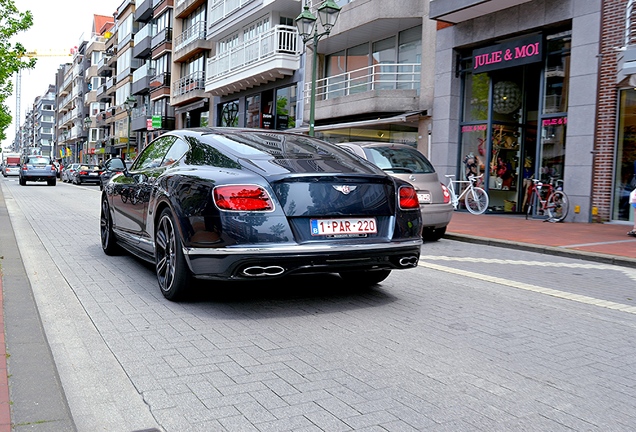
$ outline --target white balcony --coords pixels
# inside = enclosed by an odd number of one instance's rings
[[[414,64],[378,64],[337,75],[327,77],[316,81],[316,100],[324,100],[347,96],[364,92],[379,90],[415,90],[419,95],[421,63]],[[310,82],[305,82],[305,95],[308,100],[310,96]]]
[[[179,80],[173,83],[172,84],[173,97],[177,97],[192,92],[196,90],[204,90],[204,85],[205,79],[203,71],[198,71],[183,77]]]
[[[210,9],[210,17],[209,21],[211,26],[217,22],[222,20],[230,14],[255,0],[218,0],[215,2],[211,2],[213,3]]]
[[[175,37],[173,50],[176,51],[180,50],[184,48],[188,45],[198,40],[205,40],[206,34],[206,25],[205,21],[199,21],[193,25],[183,31],[182,33]]]
[[[207,63],[207,78],[205,82],[205,91],[215,96],[221,96],[276,80],[283,77],[292,75],[300,66],[300,55],[303,45],[298,35],[295,27],[280,25],[262,34],[258,38],[246,42],[227,51],[210,58]]]

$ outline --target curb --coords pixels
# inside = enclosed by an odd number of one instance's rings
[[[636,268],[636,259],[607,254],[574,250],[561,247],[547,246],[506,240],[487,238],[464,234],[450,233],[446,233],[444,238],[451,240],[506,248],[520,250],[528,251],[550,255],[583,260],[632,268]]]
[[[0,265],[0,333],[0,432],[11,432],[11,423],[10,406],[8,378],[7,359],[6,343],[4,323],[4,300],[2,280],[2,269]],[[3,256],[0,256],[0,264],[2,263]]]

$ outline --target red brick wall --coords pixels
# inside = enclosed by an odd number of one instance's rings
[[[609,221],[611,213],[612,183],[614,175],[615,149],[615,130],[617,122],[618,102],[617,104],[618,88],[616,84],[617,64],[617,53],[615,48],[624,45],[625,19],[627,0],[604,0],[602,8],[602,21],[600,46],[601,50],[598,101],[596,121],[595,157],[593,171],[595,188],[592,192],[592,205],[598,209],[598,216],[593,219],[597,221]]]

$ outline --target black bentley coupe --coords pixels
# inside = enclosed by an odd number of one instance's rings
[[[177,301],[186,293],[192,279],[241,280],[271,279],[293,274],[336,273],[355,284],[373,285],[384,280],[393,269],[416,268],[420,255],[422,223],[417,193],[407,182],[388,176],[374,165],[332,144],[303,135],[277,131],[229,128],[201,128],[171,131],[154,140],[139,155],[130,168],[112,177],[104,186],[101,201],[100,231],[102,248],[107,255],[116,254],[123,249],[154,264],[162,293],[169,300]]]

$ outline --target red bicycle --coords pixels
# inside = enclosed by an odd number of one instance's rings
[[[564,220],[567,215],[569,208],[569,200],[567,196],[562,190],[558,190],[552,183],[546,183],[531,177],[532,184],[528,187],[526,204],[527,202],[526,219],[533,214],[535,207],[537,215],[548,215],[546,221],[553,222],[560,222]]]

